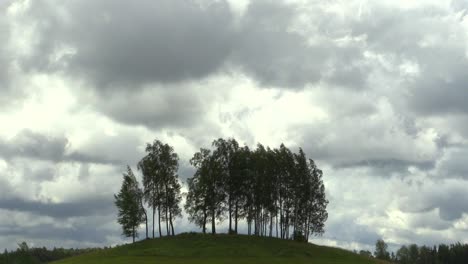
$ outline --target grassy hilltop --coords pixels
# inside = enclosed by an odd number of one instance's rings
[[[133,263],[137,264],[152,263],[182,264],[191,263],[207,264],[212,263],[248,263],[256,264],[267,263],[311,263],[322,264],[385,263],[362,257],[351,252],[341,249],[270,238],[239,235],[234,236],[228,235],[221,235],[184,234],[173,237],[167,237],[160,239],[148,240],[135,243],[62,260],[54,263],[59,264],[106,264]]]

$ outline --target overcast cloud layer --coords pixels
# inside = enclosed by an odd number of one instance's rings
[[[219,137],[234,137],[251,147],[260,142],[273,147],[283,143],[295,150],[300,146],[322,167],[329,201],[329,218],[324,236],[311,242],[355,249],[371,248],[378,238],[383,238],[393,246],[409,243],[430,244],[458,241],[468,243],[468,105],[468,57],[468,2],[464,0],[404,1],[301,1],[170,0],[112,1],[7,0],[0,2],[0,177],[0,248],[14,249],[17,242],[26,241],[36,246],[88,247],[123,243],[112,199],[120,187],[121,175],[128,163],[133,167],[144,154],[144,145],[156,138],[172,144],[182,160],[180,174],[183,181],[194,173],[187,162],[195,151]],[[198,230],[184,219],[177,222],[178,231]]]

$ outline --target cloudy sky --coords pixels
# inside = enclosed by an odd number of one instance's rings
[[[445,242],[468,242],[468,30],[468,1],[344,0],[320,1],[294,0],[158,0],[122,1],[0,0],[0,248],[16,249],[16,243],[24,241],[36,246],[88,247],[123,243],[112,196],[119,188],[126,164],[133,166],[144,154],[145,143],[157,138],[174,146],[181,159],[180,177],[184,180],[194,172],[187,163],[195,151],[219,137],[234,137],[251,147],[260,142],[275,148],[282,142],[294,150],[300,147],[323,168],[329,204],[329,218],[324,236],[312,242],[349,248],[369,248],[381,237],[394,246],[408,243],[431,244]],[[198,230],[184,220],[179,220],[176,227],[179,231]]]

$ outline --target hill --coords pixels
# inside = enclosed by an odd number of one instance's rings
[[[204,264],[215,263],[318,263],[322,264],[385,263],[363,257],[348,251],[341,249],[270,238],[239,235],[219,235],[183,234],[173,237],[168,237],[157,239],[141,241],[134,244],[125,245],[62,260],[52,263],[59,264],[104,264],[135,263],[139,264],[150,263],[165,263],[169,264],[196,263]]]

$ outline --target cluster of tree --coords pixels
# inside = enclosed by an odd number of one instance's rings
[[[32,264],[47,263],[58,260],[90,252],[97,250],[92,248],[88,249],[73,249],[55,248],[51,250],[44,248],[30,248],[24,241],[17,246],[19,246],[17,250],[8,252],[6,249],[3,254],[0,254],[0,264]]]
[[[387,250],[388,246],[383,240],[378,240],[376,244],[376,249],[374,254],[376,258],[393,262],[393,263],[406,264],[463,264],[468,263],[468,244],[464,244],[458,243],[449,245],[443,244],[431,247],[425,246],[419,246],[415,244],[412,244],[408,246],[405,245],[397,250],[395,255],[392,251],[391,255]]]
[[[238,233],[239,221],[245,220],[247,224],[247,233],[263,236],[274,236],[286,239],[291,238],[308,242],[309,234],[322,234],[324,230],[324,223],[328,216],[326,209],[328,202],[325,196],[325,190],[322,179],[322,171],[318,168],[313,160],[307,158],[301,148],[297,154],[292,152],[282,144],[278,149],[271,149],[260,144],[252,151],[246,146],[241,147],[235,139],[217,139],[212,144],[213,150],[203,148],[193,156],[190,162],[196,169],[194,176],[188,179],[188,192],[185,207],[189,220],[202,228],[204,234],[207,230],[207,224],[211,223],[211,232],[216,234],[216,221],[229,220],[229,233]]]
[[[138,228],[142,223],[146,223],[146,238],[149,238],[148,231],[148,213],[145,206],[145,202],[152,211],[152,236],[155,237],[155,217],[157,212],[157,219],[159,231],[159,237],[163,236],[163,232],[161,222],[165,223],[166,231],[166,235],[174,235],[174,219],[181,216],[181,212],[180,203],[182,198],[181,193],[181,186],[177,175],[179,158],[172,147],[157,140],[151,144],[147,144],[146,150],[147,155],[141,159],[137,166],[143,175],[143,185],[141,188],[130,166],[127,166],[127,172],[123,174],[123,182],[119,193],[115,197],[115,203],[118,209],[118,222],[122,225],[123,235],[133,238],[133,243],[138,235]]]
[[[413,263],[420,264],[457,264],[468,263],[468,244],[455,243],[450,245],[442,244],[432,247],[424,246],[419,247],[414,244],[407,246],[402,246],[397,252],[394,260],[396,263],[407,264]]]
[[[213,142],[213,150],[201,148],[189,162],[197,169],[194,176],[188,179],[188,190],[185,208],[190,221],[202,228],[204,234],[207,229],[207,224],[211,222],[211,232],[216,234],[216,221],[229,220],[229,233],[238,233],[239,221],[246,220],[249,234],[279,237],[307,241],[310,234],[323,234],[324,224],[328,216],[326,209],[327,204],[321,171],[312,160],[307,158],[301,148],[297,154],[282,145],[277,149],[264,148],[260,143],[254,151],[245,146],[241,147],[235,139],[218,139]],[[174,235],[174,219],[181,216],[181,185],[178,179],[178,157],[171,146],[156,140],[151,144],[147,144],[146,150],[147,155],[136,165],[143,175],[142,189],[129,166],[124,176],[120,192],[115,197],[115,203],[119,210],[118,221],[121,225],[125,236],[135,239],[138,235],[138,228],[144,221],[146,224],[146,238],[148,238],[148,215],[145,204],[152,209],[153,221],[153,239],[155,235],[156,212],[159,231],[159,237],[163,235],[161,222],[165,222],[167,235]]]

